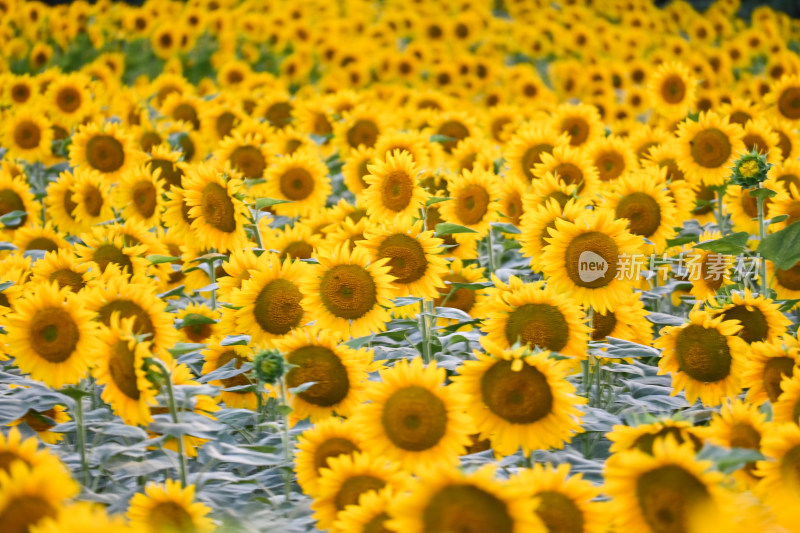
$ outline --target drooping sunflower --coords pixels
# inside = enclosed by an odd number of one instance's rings
[[[69,154],[70,164],[74,167],[83,167],[95,170],[101,173],[111,184],[142,160],[142,153],[135,149],[132,138],[118,124],[111,122],[101,124],[94,122],[79,127],[69,147]]]
[[[794,74],[789,75],[785,75],[773,84],[765,99],[766,104],[774,105],[776,111],[783,119],[794,122],[800,119],[800,75]]]
[[[723,184],[730,174],[730,168],[738,155],[744,151],[743,132],[738,125],[730,123],[728,117],[722,117],[712,112],[699,113],[697,121],[688,119],[680,123],[678,127],[677,137],[681,150],[681,154],[678,164],[688,179],[694,183],[703,183],[709,186],[719,185]]]
[[[150,342],[137,340],[133,330],[135,317],[120,320],[118,314],[113,313],[108,327],[98,329],[98,338],[102,346],[97,357],[96,365],[91,371],[98,384],[104,386],[101,397],[127,425],[146,425],[151,421],[150,406],[156,403],[155,398],[158,392],[146,377],[145,358],[151,357]]]
[[[447,272],[447,263],[441,254],[442,239],[433,238],[433,231],[422,231],[423,225],[421,220],[413,224],[404,223],[402,219],[398,219],[389,224],[367,230],[364,235],[365,239],[358,242],[357,245],[369,250],[375,260],[388,258],[389,274],[396,278],[392,283],[397,290],[397,296],[416,296],[431,298],[439,294],[439,289],[443,287],[442,275]]]
[[[794,337],[787,335],[771,342],[755,342],[750,345],[749,355],[746,359],[742,379],[743,387],[748,388],[747,401],[755,405],[760,405],[767,401],[776,402],[782,392],[783,377],[792,377],[796,366],[800,363],[800,345]]]
[[[447,188],[451,199],[442,202],[440,210],[443,217],[476,231],[479,235],[484,235],[489,231],[490,223],[498,218],[499,206],[499,200],[501,193],[501,184],[498,177],[491,171],[479,169],[472,171],[464,170],[461,174],[449,176]]]
[[[263,391],[255,390],[255,379],[251,379],[245,372],[229,377],[210,381],[209,384],[221,387],[219,399],[232,408],[256,410],[258,403],[257,393],[262,395]],[[203,375],[214,371],[233,361],[233,368],[240,369],[243,364],[252,360],[252,349],[246,346],[238,345],[224,346],[217,341],[210,343],[208,347],[203,350],[204,363],[201,371]]]
[[[684,390],[689,403],[694,403],[699,397],[704,406],[716,406],[721,404],[724,398],[731,398],[741,391],[741,377],[747,345],[737,334],[742,328],[733,320],[726,320],[721,316],[715,317],[708,312],[695,308],[690,313],[688,322],[681,326],[667,326],[662,329],[660,337],[655,341],[654,346],[663,350],[659,365],[659,374],[672,373],[673,396]]]
[[[566,132],[558,133],[550,123],[534,122],[521,127],[510,139],[505,154],[507,165],[512,175],[522,178],[529,182],[533,181],[535,177],[533,171],[534,166],[542,162],[541,153],[551,153],[555,148],[568,145],[570,141],[570,137]]]
[[[722,512],[729,509],[732,502],[720,483],[723,477],[721,473],[710,470],[711,462],[695,460],[693,447],[688,444],[678,445],[673,438],[669,438],[653,443],[653,453],[649,454],[636,449],[620,452],[611,456],[606,462],[604,473],[605,477],[605,492],[612,497],[610,511],[618,530],[654,533],[668,531],[682,532],[692,531],[701,524],[709,525],[709,520],[715,520],[717,524],[722,522]]]
[[[400,531],[407,533],[453,532],[472,533],[490,532],[501,533],[543,533],[549,530],[535,512],[535,501],[529,497],[525,488],[514,482],[501,482],[495,479],[495,466],[486,465],[469,474],[445,465],[438,465],[424,473],[404,494],[393,502],[389,510],[390,521],[386,525],[390,531]]]
[[[286,335],[309,321],[308,308],[302,304],[303,296],[300,287],[303,282],[313,275],[311,266],[301,260],[280,260],[277,255],[269,255],[259,262],[259,269],[242,282],[241,289],[231,292],[231,304],[238,308],[235,313],[236,330],[250,333],[256,343],[270,342]]]
[[[467,398],[451,386],[444,386],[445,370],[434,363],[424,366],[420,357],[412,361],[400,360],[391,368],[381,371],[381,382],[369,382],[366,394],[368,402],[357,408],[351,420],[363,439],[364,449],[375,455],[396,461],[408,471],[421,472],[436,464],[457,464],[464,447],[470,444],[469,434],[473,433],[471,421],[465,411]]]
[[[690,444],[695,451],[699,451],[703,446],[703,440],[700,432],[700,428],[696,428],[690,421],[677,419],[665,418],[649,423],[645,423],[634,426],[615,425],[606,437],[612,442],[610,452],[615,453],[635,449],[652,455],[654,443],[669,438],[673,439],[679,444]]]
[[[553,125],[556,130],[569,136],[569,144],[573,147],[587,146],[604,133],[604,125],[596,107],[585,103],[571,104],[566,103],[559,106],[553,114]]]
[[[550,532],[568,532],[601,533],[607,531],[608,517],[603,504],[595,501],[600,491],[590,482],[583,479],[580,473],[570,476],[570,464],[561,464],[556,467],[550,464],[535,463],[532,468],[521,470],[513,480],[526,489],[529,496],[537,501],[535,512]]]
[[[694,107],[697,81],[687,67],[681,63],[671,62],[660,65],[649,79],[648,90],[652,107],[663,116],[671,118],[682,118]]]
[[[311,507],[314,511],[318,529],[330,529],[342,512],[359,504],[363,495],[389,490],[395,493],[402,492],[406,487],[409,476],[399,468],[397,464],[388,461],[383,457],[362,452],[356,452],[352,454],[342,454],[328,459],[327,466],[321,469],[318,484],[318,493]]]
[[[189,208],[188,216],[192,218],[191,227],[199,245],[208,248],[215,248],[221,252],[231,251],[245,247],[248,241],[244,226],[249,217],[247,207],[237,195],[244,190],[241,180],[226,177],[210,164],[199,164],[189,169],[184,179],[184,187],[185,203]]]
[[[80,487],[62,468],[31,467],[20,461],[14,461],[6,471],[0,469],[0,521],[5,531],[12,533],[26,533],[33,530],[48,518],[56,518],[62,511],[62,507],[65,502],[78,494]]]
[[[116,206],[122,213],[124,219],[136,219],[150,226],[157,225],[162,211],[164,185],[165,181],[161,179],[159,169],[153,174],[146,165],[136,167],[130,172],[124,174],[114,191],[114,201]]]
[[[7,149],[12,157],[33,162],[41,162],[46,160],[51,152],[51,143],[53,139],[53,134],[50,123],[44,115],[35,112],[33,108],[21,108],[7,118],[3,133],[3,144]]]
[[[91,312],[85,308],[81,299],[67,289],[60,289],[55,282],[37,285],[34,290],[25,293],[14,302],[14,311],[6,317],[8,350],[16,357],[16,365],[34,379],[42,381],[55,389],[67,384],[74,384],[84,377],[99,347]]]
[[[784,526],[793,527],[797,524],[797,506],[800,501],[800,476],[797,471],[800,467],[800,427],[795,423],[773,424],[766,433],[761,443],[761,451],[768,459],[758,462],[755,475],[761,479],[754,491],[776,514]]]
[[[148,533],[209,533],[215,529],[212,520],[207,516],[211,510],[208,506],[195,501],[195,485],[190,485],[182,489],[180,482],[167,479],[164,484],[148,483],[145,488],[145,492],[135,494],[131,499],[127,514],[132,526],[137,527]]]
[[[7,225],[3,223],[0,235],[11,240],[16,230],[24,226],[33,226],[38,222],[41,209],[38,203],[36,202],[24,175],[14,176],[5,167],[0,173],[0,216],[17,211],[21,211],[25,213],[15,221],[9,221]]]
[[[356,337],[384,330],[390,316],[388,309],[394,291],[392,285],[393,278],[389,273],[388,258],[375,261],[365,249],[357,247],[350,251],[346,245],[338,245],[331,250],[323,250],[315,256],[320,264],[315,270],[313,275],[304,280],[303,287],[304,296],[301,305],[317,323],[322,328],[328,328]]]
[[[791,322],[780,310],[780,305],[762,295],[754,296],[746,287],[743,292],[733,291],[731,295],[731,301],[716,311],[713,315],[722,317],[724,321],[737,320],[742,327],[737,334],[749,345],[755,342],[770,342],[775,341],[786,333]]]
[[[395,152],[375,161],[366,167],[370,173],[363,178],[367,185],[363,193],[364,201],[369,217],[378,220],[390,220],[398,217],[406,223],[411,222],[428,199],[429,195],[418,183],[418,178],[421,170],[415,163],[409,153],[403,151]]]
[[[18,426],[24,424],[34,431],[38,439],[43,442],[49,444],[58,444],[64,437],[63,433],[52,431],[56,426],[70,421],[71,419],[64,405],[56,404],[49,408],[39,411],[35,409],[30,409],[21,417],[9,423],[9,426]]]
[[[279,215],[294,217],[316,212],[324,208],[326,200],[332,191],[327,167],[313,154],[309,152],[296,152],[295,154],[278,158],[272,163],[266,172],[267,181],[263,191],[265,196],[290,202],[273,206],[274,211]]]
[[[556,290],[569,294],[578,302],[591,307],[601,313],[613,310],[617,302],[621,301],[634,282],[631,276],[625,276],[620,271],[622,254],[631,256],[637,253],[641,245],[641,238],[631,234],[625,229],[626,219],[614,219],[614,211],[607,209],[599,209],[594,211],[582,213],[574,222],[561,219],[556,220],[554,229],[550,230],[551,238],[545,239],[549,244],[543,250],[541,265],[546,277]]]
[[[319,491],[319,481],[322,469],[328,467],[329,459],[343,455],[351,455],[362,450],[361,438],[354,428],[352,422],[336,417],[329,417],[316,423],[298,437],[297,451],[295,457],[295,469],[298,483],[306,494],[315,497]]]
[[[580,430],[580,419],[583,413],[576,407],[586,401],[575,394],[574,386],[565,379],[569,372],[569,364],[550,359],[547,351],[532,352],[526,347],[504,348],[485,338],[481,343],[485,352],[475,351],[476,361],[464,361],[459,370],[459,375],[453,378],[455,390],[469,398],[468,412],[473,419],[482,438],[491,439],[493,449],[500,455],[511,455],[521,448],[526,456],[536,449],[562,448]]]

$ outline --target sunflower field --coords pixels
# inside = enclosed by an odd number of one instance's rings
[[[139,7],[105,0],[60,5],[0,0],[0,533],[286,533],[320,531],[335,533],[800,533],[800,21],[764,6],[740,18],[738,0],[718,0],[701,14],[681,0],[657,7],[647,0],[335,0],[149,0]]]

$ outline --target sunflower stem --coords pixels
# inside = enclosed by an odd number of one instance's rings
[[[494,244],[492,228],[490,226],[488,234],[488,244],[489,266],[489,273],[495,273],[495,264],[496,266],[495,260],[494,249],[493,244]]]
[[[216,282],[216,277],[215,260],[211,259],[208,263],[209,269],[209,274],[210,284],[213,286]],[[211,295],[211,306],[212,310],[216,310],[216,288],[212,286]]]
[[[421,303],[421,312],[419,316],[419,326],[422,338],[422,355],[423,361],[426,365],[432,361],[431,346],[432,323],[428,321],[432,318],[433,312],[433,301],[427,298],[424,298]]]
[[[75,400],[76,439],[79,451],[81,464],[81,470],[82,482],[84,486],[89,486],[89,471],[86,453],[86,446],[85,423],[83,409],[83,395],[79,395]]]
[[[288,503],[290,499],[291,487],[291,470],[289,466],[291,463],[290,442],[289,431],[288,408],[285,377],[282,377],[280,381],[281,407],[283,407],[281,415],[282,421],[282,440],[284,455],[286,466],[283,473],[285,496],[285,501]]]
[[[716,205],[716,209],[714,211],[721,237],[725,237],[726,229],[724,216],[723,209],[723,205],[724,189],[718,188],[716,191],[717,198]]]
[[[164,382],[166,386],[168,398],[168,406],[173,424],[179,424],[179,419],[177,405],[175,399],[174,391],[172,381],[171,374],[164,362],[155,358],[153,360],[159,367],[165,378]],[[186,463],[186,457],[184,447],[184,439],[182,434],[177,440],[178,453],[179,457],[179,477],[183,488],[187,486]]]
[[[764,218],[764,197],[759,195],[757,199],[759,233],[759,242],[763,242],[766,230]],[[765,299],[767,296],[767,291],[768,283],[766,271],[766,261],[761,257],[759,266],[760,268],[761,294]]]

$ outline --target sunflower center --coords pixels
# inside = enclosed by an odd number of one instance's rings
[[[135,184],[132,189],[132,197],[136,208],[142,217],[148,218],[154,215],[157,204],[157,190],[153,183],[145,180]]]
[[[589,136],[590,130],[589,123],[581,117],[569,117],[563,120],[561,124],[561,130],[570,136],[570,144],[573,146],[578,146],[586,142]]]
[[[105,271],[107,267],[110,263],[114,263],[120,267],[122,271],[132,275],[133,271],[133,264],[130,257],[113,244],[107,243],[99,246],[92,252],[92,260],[97,263],[101,271]]]
[[[2,450],[0,453],[0,472],[10,472],[10,465],[16,461],[21,461],[28,466],[31,466],[28,460],[16,453],[9,450]]]
[[[291,121],[292,105],[288,102],[277,102],[269,107],[265,113],[265,117],[269,123],[278,128],[283,128],[289,125]]]
[[[552,391],[545,376],[536,368],[526,364],[518,371],[512,370],[512,361],[501,360],[494,364],[484,375],[481,379],[482,400],[494,414],[513,424],[531,424],[543,418],[551,413],[553,401]]]
[[[404,234],[395,234],[385,238],[378,248],[378,259],[390,258],[389,263],[391,269],[390,274],[397,278],[394,283],[401,284],[408,284],[418,280],[424,275],[427,269],[427,262],[424,249],[416,239]]]
[[[428,533],[448,532],[469,533],[511,533],[515,530],[513,520],[509,513],[506,503],[492,494],[473,485],[451,485],[443,488],[433,495],[423,512],[422,520],[424,525],[424,531]]]
[[[60,111],[67,113],[73,113],[81,107],[82,99],[80,91],[77,90],[71,87],[67,87],[60,89],[56,95],[56,104]]]
[[[41,140],[42,133],[38,125],[34,122],[29,120],[19,122],[14,130],[14,143],[19,147],[23,149],[32,149],[38,147]]]
[[[25,205],[21,196],[11,189],[2,189],[0,192],[0,216],[1,216],[14,211],[26,211]],[[6,225],[6,228],[13,229],[17,229],[25,223],[27,219],[27,214],[20,217],[19,223]]]
[[[552,170],[553,174],[557,176],[559,180],[568,185],[579,184],[579,191],[582,187],[583,179],[583,172],[579,167],[571,163],[561,163]]]
[[[109,371],[114,382],[121,392],[133,400],[138,400],[140,397],[140,392],[138,387],[135,362],[135,350],[130,348],[127,341],[120,339],[114,345],[112,349],[112,356],[108,363],[109,367]]]
[[[284,335],[299,325],[303,317],[303,309],[300,304],[303,296],[297,286],[289,280],[278,278],[268,283],[260,292],[255,300],[254,311],[255,320],[264,331],[274,335]]]
[[[393,530],[388,529],[385,524],[390,518],[388,514],[384,512],[377,515],[363,525],[362,529],[362,533],[393,533]]]
[[[453,140],[448,140],[441,143],[443,149],[448,153],[452,152],[457,146],[458,142],[469,136],[469,130],[465,125],[460,122],[451,120],[445,122],[438,128],[437,133],[444,136],[453,138]]]
[[[366,475],[357,475],[349,478],[343,482],[335,497],[335,501],[336,509],[340,511],[351,505],[358,505],[359,497],[363,494],[372,491],[377,491],[385,487],[386,483],[385,481],[374,476]]]
[[[102,192],[95,186],[88,186],[83,192],[83,205],[87,213],[92,217],[96,217],[100,215],[104,202]]]
[[[449,286],[437,289],[441,295],[434,299],[434,306],[445,306],[462,310],[467,313],[474,307],[476,299],[475,296],[475,291],[464,288],[455,289],[450,295],[451,287]],[[461,274],[450,273],[441,278],[452,283],[469,283],[470,281]]]
[[[329,407],[336,405],[345,399],[350,389],[350,383],[347,371],[341,360],[333,351],[321,346],[305,346],[294,351],[286,358],[289,363],[296,366],[289,371],[286,379],[289,387],[293,388],[309,382],[316,382],[310,388],[297,395],[305,401],[318,406]]]
[[[184,506],[172,501],[165,501],[158,503],[150,509],[147,521],[152,530],[167,533],[193,533],[197,530],[191,516]]]
[[[592,334],[592,340],[598,341],[604,339],[612,333],[617,324],[617,319],[614,312],[610,312],[606,314],[599,313],[595,311],[593,315],[592,322],[593,329]]]
[[[702,442],[698,438],[691,434],[682,430],[681,428],[672,426],[667,426],[654,433],[646,433],[637,438],[632,446],[650,455],[653,455],[653,445],[658,440],[662,440],[670,436],[679,444],[682,444],[688,440],[693,444],[695,450],[699,450],[702,446]]]
[[[646,193],[642,192],[634,192],[623,197],[619,202],[616,209],[616,217],[630,220],[628,227],[629,231],[634,234],[648,237],[654,234],[658,229],[661,223],[661,210],[659,204],[653,197]]]
[[[30,336],[31,345],[38,355],[51,363],[61,363],[69,359],[74,352],[80,338],[80,332],[78,326],[69,312],[61,308],[50,307],[37,311],[31,323]]]
[[[547,529],[548,533],[582,533],[584,530],[584,520],[582,511],[572,499],[560,492],[554,491],[543,491],[535,495],[539,500],[539,504],[535,512],[544,523]]]
[[[386,400],[382,413],[381,422],[387,436],[395,446],[404,450],[417,452],[427,450],[437,445],[446,433],[448,422],[448,416],[445,404],[438,396],[424,387],[411,385],[397,390]]]
[[[348,319],[358,319],[374,308],[377,302],[377,293],[375,283],[369,271],[359,265],[336,265],[325,273],[320,284],[321,299],[326,308],[335,316]]]
[[[302,200],[310,196],[314,190],[315,186],[314,177],[305,168],[291,168],[284,173],[280,178],[280,189],[283,195],[287,198],[294,201]]]
[[[40,412],[29,409],[22,419],[30,428],[39,433],[45,432],[54,427],[54,423],[49,420],[55,418],[55,410],[53,408]]]
[[[564,255],[566,272],[572,282],[579,286],[593,289],[606,286],[616,277],[619,249],[612,237],[597,231],[590,231],[579,235],[572,239],[567,247]],[[590,268],[588,256],[593,264],[597,262],[591,254],[599,256],[607,266],[607,271],[600,277],[591,280],[586,282],[581,278],[586,278],[586,267]]]
[[[675,340],[675,348],[680,370],[695,380],[707,383],[721,381],[729,376],[732,361],[726,337],[715,329],[707,329],[700,325],[690,324],[679,331]]]
[[[678,180],[684,180],[685,178],[683,171],[679,167],[674,159],[664,159],[658,163],[660,168],[667,168],[667,180],[670,182]]]
[[[182,182],[183,171],[172,162],[164,159],[151,159],[148,163],[150,172],[154,174],[156,170],[160,169],[161,173],[160,176],[167,182],[167,190],[171,187],[180,187]]]
[[[242,364],[248,360],[240,356],[233,350],[228,350],[219,355],[216,365],[218,369],[231,361],[235,361],[234,366],[237,369],[241,368]],[[226,388],[236,387],[250,385],[251,382],[246,375],[243,373],[228,378],[224,378],[220,380]],[[248,391],[234,391],[237,392],[242,392],[246,393]]]
[[[721,287],[724,281],[724,276],[720,275],[719,272],[718,265],[724,262],[723,254],[708,253],[701,259],[700,266],[701,276],[704,283],[711,289],[715,291],[720,287]]]
[[[147,311],[131,300],[118,299],[120,300],[113,300],[101,307],[98,311],[98,318],[105,326],[110,327],[111,321],[111,315],[115,312],[119,312],[121,319],[135,317],[133,328],[134,334],[146,334],[155,335],[155,329],[152,321]]]
[[[210,337],[212,333],[212,329],[210,324],[202,324],[195,324],[181,328],[189,340],[193,342],[199,343],[204,341]]]
[[[376,123],[367,119],[359,119],[351,126],[346,135],[348,144],[353,148],[358,148],[361,144],[368,148],[372,148],[376,141],[380,131]]]
[[[612,181],[619,177],[625,169],[625,161],[623,156],[619,152],[613,151],[608,151],[600,154],[597,158],[595,164],[599,174],[599,178],[603,181]]]
[[[221,139],[223,139],[228,136],[229,136],[234,126],[236,119],[235,115],[233,113],[226,111],[218,116],[215,122],[215,126],[217,134]]]
[[[51,239],[47,237],[37,237],[28,242],[25,246],[25,251],[33,250],[54,251],[58,250],[59,246]]]
[[[710,496],[706,486],[693,475],[677,465],[666,465],[654,469],[641,475],[636,482],[636,494],[640,508],[645,520],[655,533],[679,533],[688,531],[693,513],[698,507],[710,501]]]
[[[694,161],[699,165],[706,168],[719,168],[728,162],[732,152],[732,145],[726,134],[722,131],[716,128],[710,128],[698,132],[690,142],[691,148],[691,155]]]
[[[765,139],[761,135],[755,134],[748,134],[743,137],[743,142],[747,151],[750,151],[754,149],[761,154],[765,154],[769,151],[769,147]]]
[[[788,87],[781,93],[777,103],[780,113],[784,116],[792,120],[800,118],[800,87]]]
[[[699,206],[693,209],[692,214],[697,215],[703,215],[712,212],[714,206],[710,202],[714,200],[715,196],[715,193],[712,189],[702,183],[697,191],[696,196],[697,200],[701,200],[708,203]]]
[[[98,134],[93,137],[87,142],[86,149],[86,158],[88,163],[97,170],[104,173],[113,172],[122,167],[125,161],[125,151],[121,142],[111,135]]]
[[[730,430],[730,446],[735,447],[753,449],[759,449],[761,440],[761,434],[750,424],[741,422],[733,424]]]
[[[384,206],[390,210],[398,212],[404,210],[412,200],[414,184],[412,179],[407,172],[400,170],[394,170],[389,173],[383,181],[381,192],[381,200]]]
[[[263,154],[257,147],[249,145],[236,147],[231,154],[229,160],[234,168],[240,171],[247,178],[254,179],[261,178],[267,166],[266,160]]]
[[[687,88],[686,84],[681,76],[674,74],[664,79],[661,86],[661,95],[664,101],[670,104],[677,104],[682,102],[686,99]]]
[[[776,269],[775,276],[780,286],[784,287],[791,290],[800,290],[800,261],[791,268],[786,270]]]
[[[0,523],[3,524],[3,531],[6,533],[28,533],[32,527],[44,520],[46,518],[51,518],[57,516],[57,509],[44,499],[34,495],[21,495],[6,502],[5,508],[0,514]]]
[[[476,184],[471,184],[462,189],[455,200],[456,204],[456,213],[459,220],[466,225],[473,225],[479,223],[488,212],[488,207],[491,200],[489,193],[484,187]]]
[[[237,224],[235,217],[235,210],[233,202],[225,188],[216,182],[211,182],[206,185],[202,193],[201,203],[204,217],[209,224],[216,229],[228,233],[236,231]]]
[[[513,344],[519,341],[530,347],[538,346],[542,348],[557,352],[561,350],[569,340],[569,326],[563,314],[557,307],[547,304],[523,304],[510,313],[505,329],[505,335],[509,344]]]
[[[349,455],[361,450],[356,444],[347,438],[337,437],[328,439],[320,444],[316,449],[314,453],[314,468],[317,473],[323,468],[327,467],[330,458],[337,457],[345,454]]]
[[[280,254],[280,259],[283,260],[287,258],[302,259],[310,259],[314,251],[314,247],[306,242],[304,241],[296,241],[288,244]]]
[[[554,149],[553,145],[545,143],[541,143],[527,149],[523,155],[521,162],[522,171],[529,181],[533,181],[535,177],[531,169],[536,165],[542,163],[541,156],[544,153],[551,154]]]
[[[762,377],[763,386],[771,402],[776,402],[782,392],[781,381],[786,376],[792,378],[795,364],[794,358],[788,357],[774,357],[768,359],[764,366]]]
[[[60,288],[68,287],[73,292],[79,292],[85,285],[82,275],[69,269],[60,269],[53,272],[48,276],[48,280],[57,282]]]
[[[780,462],[781,475],[785,484],[796,492],[800,489],[800,445],[797,445],[787,451]]]
[[[146,152],[150,152],[153,148],[161,144],[163,141],[162,137],[155,131],[144,131],[139,138],[139,144],[142,150]]]
[[[12,85],[10,93],[13,100],[17,103],[24,103],[30,98],[31,94],[31,88],[24,84]]]
[[[199,129],[200,125],[196,109],[189,103],[182,103],[177,105],[173,111],[172,116],[175,119],[190,123],[195,130]]]
[[[781,151],[782,156],[783,160],[787,159],[791,153],[793,147],[791,138],[787,134],[780,130],[774,129],[779,139],[777,146]],[[797,179],[796,175],[794,179]],[[779,180],[782,178],[778,178]]]
[[[763,341],[767,339],[770,328],[766,318],[762,311],[757,307],[751,307],[751,309],[744,305],[735,305],[722,313],[724,320],[738,320],[742,328],[737,334],[749,344],[753,342]]]

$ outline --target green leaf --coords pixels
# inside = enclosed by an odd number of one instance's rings
[[[171,262],[178,261],[182,258],[178,256],[167,256],[155,254],[152,254],[145,257],[150,263],[155,264],[169,263]]]
[[[287,203],[292,203],[288,200],[275,199],[271,198],[259,198],[255,203],[255,208],[259,210],[268,207],[275,205]]]
[[[183,328],[198,325],[211,324],[215,324],[216,322],[213,318],[197,313],[189,313],[180,321],[180,325],[177,327]]]
[[[764,199],[776,197],[777,193],[771,189],[765,188],[756,188],[758,189],[751,190],[749,194],[751,197]]]
[[[514,225],[510,223],[498,223],[496,222],[491,224],[492,227],[499,229],[502,233],[517,234],[521,234],[521,230]]]
[[[190,263],[197,262],[208,262],[220,259],[226,260],[228,257],[227,255],[219,253],[208,253],[191,260]]]
[[[291,394],[297,395],[308,390],[319,382],[314,381],[310,381],[289,389],[287,391]]]
[[[782,222],[788,219],[790,215],[784,214],[783,215],[779,215],[775,217],[768,220],[767,223],[768,225],[777,223]]]
[[[800,260],[800,221],[796,221],[787,227],[777,232],[767,236],[760,243],[757,250],[762,257],[773,262],[776,268],[780,270],[788,270],[795,266]]]
[[[474,290],[481,290],[494,285],[490,282],[476,282],[470,283],[458,282],[454,282],[450,283],[446,282],[447,285],[451,287],[455,290],[461,289]]]
[[[16,210],[0,216],[0,225],[7,227],[17,227],[22,224],[24,219],[27,215],[26,211]]]
[[[737,232],[715,240],[701,242],[695,245],[695,248],[709,251],[721,254],[738,255],[748,250],[746,246],[749,236],[748,232]]]
[[[781,304],[779,310],[781,312],[787,312],[794,308],[799,302],[800,304],[800,299],[792,299],[790,300],[784,300],[775,302]]]
[[[449,223],[441,223],[436,225],[435,230],[435,236],[442,236],[461,233],[479,233],[472,229],[457,224]]]
[[[80,389],[76,387],[65,387],[60,390],[60,392],[73,399],[78,401],[83,397],[91,396],[91,393]]]
[[[697,235],[689,235],[685,236],[680,236],[673,239],[667,239],[667,248],[675,247],[694,242],[696,242],[699,236]]]
[[[459,140],[456,138],[440,134],[434,134],[430,136],[429,142],[438,142],[440,143],[456,141]]]
[[[10,281],[6,281],[4,282],[0,282],[0,292],[2,292],[13,285],[14,285],[14,282]]]
[[[284,416],[288,416],[293,410],[291,406],[285,405],[279,405],[276,409],[277,413]]]
[[[426,207],[452,199],[451,197],[430,197],[426,202]]]

